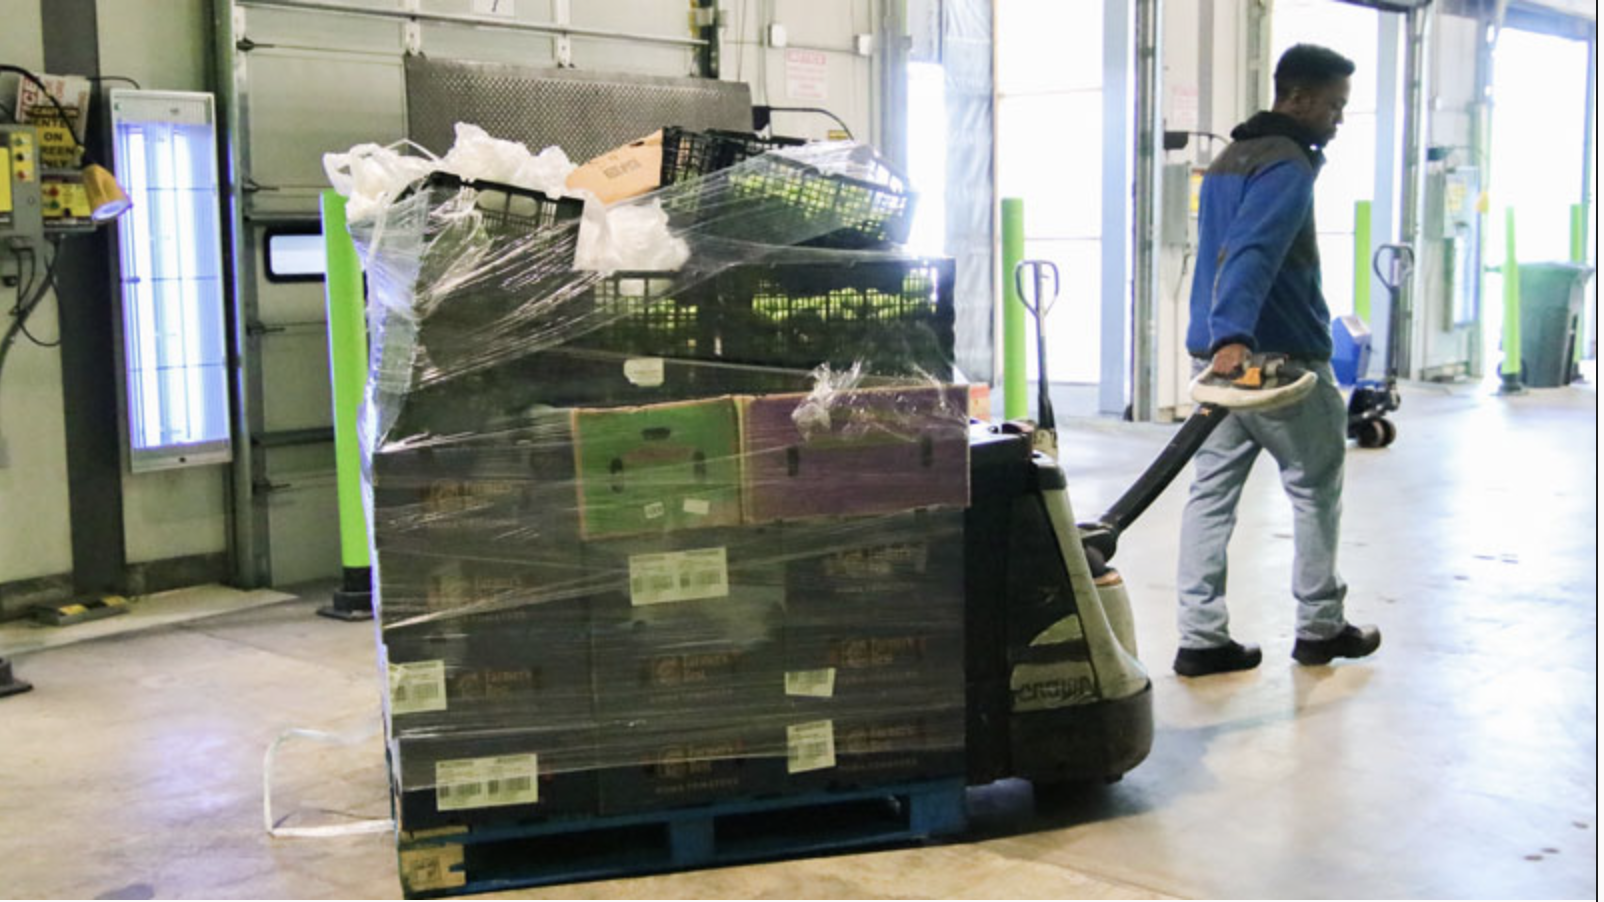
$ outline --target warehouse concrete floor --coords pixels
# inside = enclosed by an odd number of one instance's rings
[[[1495,399],[1483,386],[1407,386],[1398,444],[1386,451],[1350,451],[1341,567],[1351,585],[1350,616],[1382,625],[1386,641],[1374,659],[1306,669],[1291,663],[1290,519],[1270,463],[1260,463],[1246,493],[1233,556],[1232,609],[1236,635],[1265,645],[1266,662],[1256,671],[1183,682],[1174,676],[1173,575],[1183,486],[1176,486],[1126,535],[1118,561],[1131,586],[1144,659],[1154,675],[1157,734],[1152,757],[1117,784],[1047,807],[1034,807],[1028,786],[1006,782],[971,795],[975,832],[966,842],[525,891],[515,897],[1399,898],[1597,897],[1597,395],[1581,386]],[[293,827],[387,816],[371,626],[316,619],[312,592],[301,599],[20,654],[14,663],[36,691],[0,702],[0,897],[389,897],[399,894],[392,840],[384,834],[273,840],[262,830],[262,752],[283,729],[300,726],[346,734],[348,745],[287,742],[275,766],[274,817]],[[1110,502],[1174,432],[1172,427],[1082,421],[1064,429],[1065,458],[1079,515],[1088,518]]]

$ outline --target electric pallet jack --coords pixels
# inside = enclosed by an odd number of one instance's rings
[[[1038,338],[1038,422],[971,426],[971,506],[966,514],[967,746],[969,784],[980,785],[1009,777],[1029,779],[1038,789],[1117,780],[1148,757],[1153,740],[1152,683],[1139,659],[1130,602],[1121,575],[1111,565],[1121,535],[1163,492],[1230,410],[1218,404],[1201,403],[1147,470],[1099,519],[1077,524],[1068,496],[1066,476],[1056,460],[1056,429],[1048,389],[1043,325],[1057,293],[1057,269],[1048,261],[1023,261],[1013,273],[1022,299],[1035,318]],[[1314,388],[1312,378],[1270,389],[1252,401],[1254,407],[1294,402]],[[1032,273],[1029,291],[1023,277]]]

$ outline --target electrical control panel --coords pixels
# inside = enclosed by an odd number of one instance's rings
[[[27,126],[0,125],[0,150],[4,151],[0,164],[0,243],[37,247],[43,243],[43,210],[37,136],[34,128]]]

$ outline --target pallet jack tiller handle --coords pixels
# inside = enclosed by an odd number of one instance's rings
[[[1055,420],[1051,404],[1047,368],[1045,325],[1046,317],[1056,302],[1060,289],[1059,270],[1052,261],[1032,259],[1018,262],[1013,271],[1015,287],[1022,304],[1034,317],[1036,326],[1038,369],[1038,426],[1045,430],[1055,430]],[[1031,275],[1030,290],[1026,289],[1025,273],[1028,269]],[[1047,288],[1046,274],[1051,274],[1051,289]]]
[[[1191,459],[1211,433],[1231,412],[1218,405],[1205,403],[1198,405],[1160,454],[1140,476],[1097,521],[1077,525],[1094,574],[1100,572],[1116,552],[1119,535],[1141,515],[1165,490]]]
[[[1414,269],[1414,252],[1410,245],[1391,243],[1378,246],[1373,256],[1372,262],[1373,268],[1385,287],[1391,292],[1396,292]],[[1385,255],[1388,265],[1384,272],[1382,264]]]
[[[1396,380],[1399,355],[1399,344],[1403,331],[1399,298],[1402,287],[1414,270],[1415,258],[1412,247],[1406,244],[1389,243],[1378,246],[1372,257],[1372,268],[1389,293],[1388,332],[1386,368],[1389,385]],[[1384,270],[1383,263],[1385,258],[1386,265]]]

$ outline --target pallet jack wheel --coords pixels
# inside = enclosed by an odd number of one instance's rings
[[[1366,420],[1357,425],[1356,436],[1359,447],[1368,449],[1382,447],[1386,444],[1387,434],[1384,420]]]
[[[1392,421],[1383,418],[1376,421],[1378,425],[1382,428],[1382,438],[1380,446],[1384,448],[1390,446],[1395,440],[1397,436],[1397,427]]]

